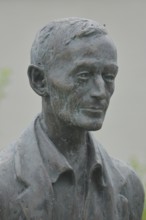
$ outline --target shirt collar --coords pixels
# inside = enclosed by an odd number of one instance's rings
[[[54,144],[52,142],[48,136],[45,132],[40,122],[40,118],[38,116],[36,123],[36,129],[35,127],[36,136],[41,155],[45,166],[48,171],[50,178],[52,183],[56,182],[60,175],[68,171],[72,171],[73,173],[73,170],[71,166],[66,159],[63,154],[61,154]],[[96,142],[95,142],[94,138],[91,133],[88,133],[88,138],[87,136],[88,144],[88,152],[89,170],[90,178],[94,179],[96,181],[97,179],[98,184],[102,185],[104,187],[105,183],[103,175],[103,165],[101,155]]]

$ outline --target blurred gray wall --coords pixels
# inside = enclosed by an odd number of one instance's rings
[[[41,105],[40,98],[30,89],[27,77],[27,67],[29,64],[29,53],[32,42],[37,31],[43,26],[51,20],[58,18],[74,16],[84,17],[93,19],[101,23],[106,24],[110,34],[117,46],[118,52],[119,74],[116,81],[116,90],[111,102],[102,130],[95,133],[97,137],[111,155],[128,161],[132,157],[136,157],[141,161],[145,161],[146,155],[146,133],[145,129],[146,117],[146,0],[87,0],[62,1],[48,0],[0,0],[0,68],[9,67],[12,71],[10,81],[5,91],[5,98],[0,101],[0,146],[3,147],[14,141],[37,113],[41,110]]]

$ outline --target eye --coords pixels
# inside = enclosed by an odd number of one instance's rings
[[[90,73],[87,71],[82,71],[84,72],[80,72],[77,74],[77,78],[80,80],[86,81],[87,80],[91,77]]]
[[[109,82],[113,82],[116,76],[116,74],[114,73],[103,73],[102,75],[103,79]]]

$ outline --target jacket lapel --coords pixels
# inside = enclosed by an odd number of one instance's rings
[[[38,148],[37,141],[35,135],[34,129],[34,125],[35,121],[32,124],[22,136],[18,142],[15,157],[15,164],[16,174],[19,181],[23,184],[24,188],[24,190],[19,194],[18,199],[20,202],[21,207],[24,214],[27,220],[28,219],[43,220],[52,219],[52,212],[53,206],[52,202],[53,198],[53,191],[51,183],[49,180],[49,177],[45,168]]]
[[[106,203],[107,207],[106,210],[109,210],[108,215],[108,219],[115,220],[128,220],[129,218],[129,214],[128,199],[123,195],[122,194],[122,190],[126,182],[126,178],[123,176],[122,172],[120,172],[118,168],[120,163],[118,160],[111,159],[109,156],[100,144],[95,140],[94,136],[90,133],[90,138],[94,147],[97,160],[99,161],[98,157],[99,159],[100,157],[100,162],[102,165],[103,178],[104,182],[104,187],[105,193],[108,199],[107,199]],[[110,201],[109,203],[107,202]]]

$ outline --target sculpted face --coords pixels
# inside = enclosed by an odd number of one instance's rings
[[[48,104],[50,113],[54,114],[57,119],[67,125],[73,126],[87,130],[97,130],[101,128],[110,99],[114,91],[114,84],[115,78],[117,74],[117,58],[116,49],[113,43],[107,35],[99,37],[88,37],[80,39],[75,39],[60,52],[56,57],[55,64],[49,70],[47,75],[47,79],[49,98]]]

